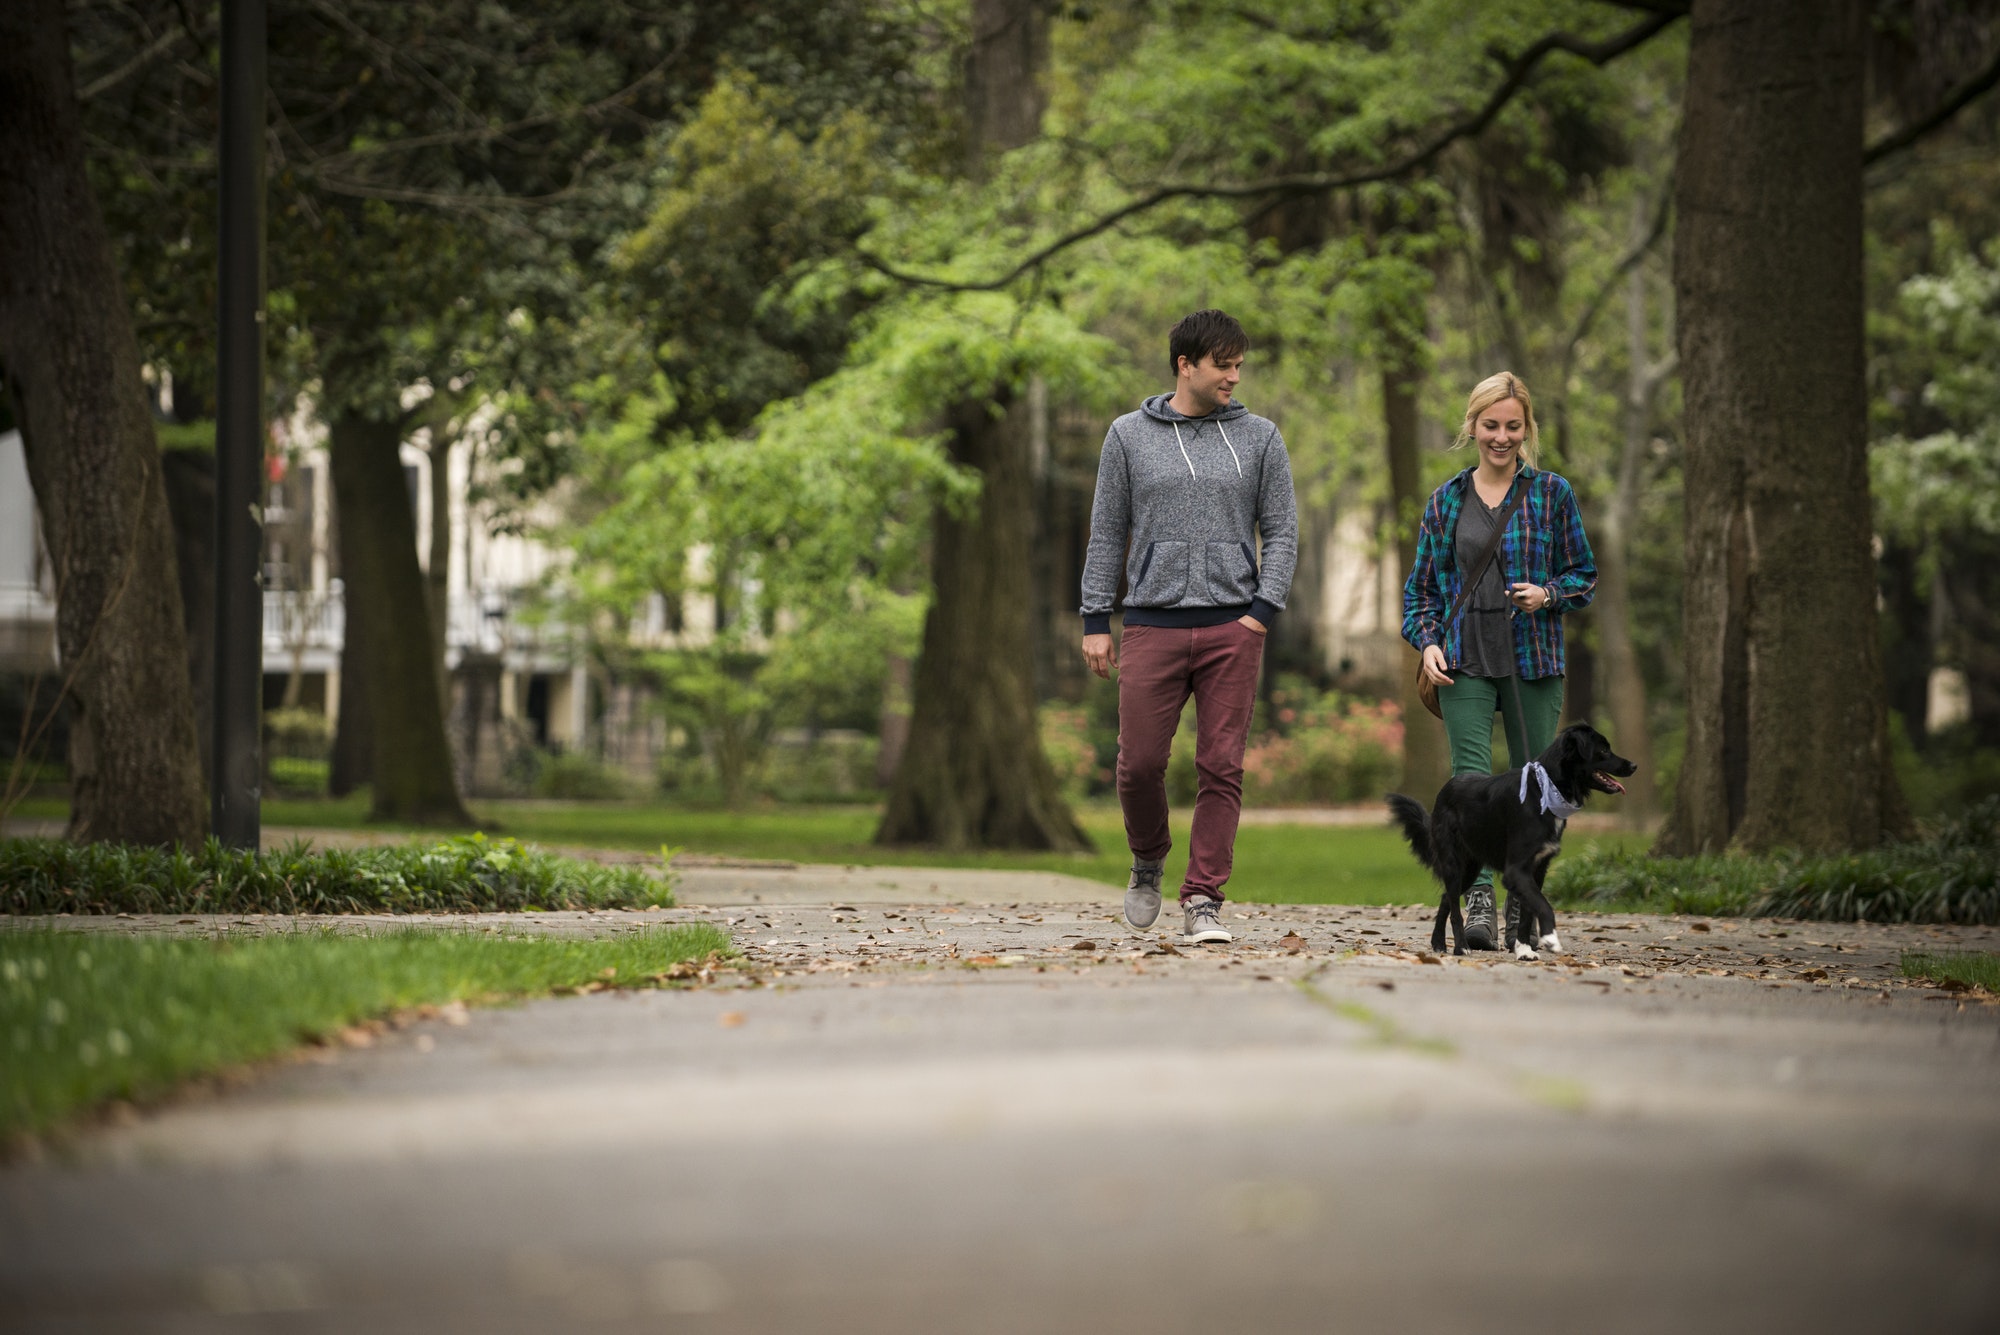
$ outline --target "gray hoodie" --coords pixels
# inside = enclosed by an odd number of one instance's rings
[[[1141,409],[1118,418],[1108,431],[1100,459],[1082,587],[1084,633],[1108,633],[1123,560],[1127,584],[1124,624],[1183,627],[1219,625],[1247,614],[1268,625],[1284,605],[1296,564],[1297,518],[1287,452],[1276,426],[1234,402],[1207,417],[1191,418],[1178,413],[1165,393],[1146,399]]]

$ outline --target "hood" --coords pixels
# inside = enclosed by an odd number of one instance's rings
[[[1171,406],[1172,394],[1158,394],[1147,398],[1143,401],[1142,410],[1149,416],[1165,422],[1227,422],[1249,414],[1248,408],[1233,398],[1230,403],[1218,411],[1202,417],[1189,417],[1180,413]]]

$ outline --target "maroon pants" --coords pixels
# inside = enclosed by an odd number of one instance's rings
[[[1119,747],[1116,780],[1130,847],[1136,860],[1162,860],[1171,848],[1165,776],[1175,731],[1188,696],[1195,698],[1198,787],[1191,832],[1189,864],[1179,893],[1182,900],[1201,894],[1220,900],[1230,874],[1241,803],[1243,762],[1265,636],[1233,620],[1222,625],[1189,629],[1125,626],[1119,656]]]

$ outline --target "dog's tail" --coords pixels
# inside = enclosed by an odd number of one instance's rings
[[[1394,823],[1399,824],[1415,856],[1422,864],[1435,872],[1436,866],[1433,849],[1430,815],[1426,808],[1414,799],[1398,793],[1392,793],[1385,796]]]

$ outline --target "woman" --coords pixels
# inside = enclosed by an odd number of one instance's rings
[[[1502,713],[1511,766],[1525,765],[1553,741],[1561,714],[1565,654],[1561,615],[1589,605],[1597,575],[1572,488],[1563,477],[1534,467],[1538,438],[1529,389],[1516,375],[1503,371],[1474,386],[1454,449],[1474,444],[1477,461],[1440,485],[1426,504],[1405,595],[1403,637],[1422,654],[1422,677],[1437,686],[1454,774],[1490,774],[1492,715]],[[1490,869],[1467,894],[1465,945],[1492,950],[1499,945]],[[1460,596],[1464,574],[1486,549],[1502,516],[1508,517],[1497,549],[1456,618],[1450,615]]]

